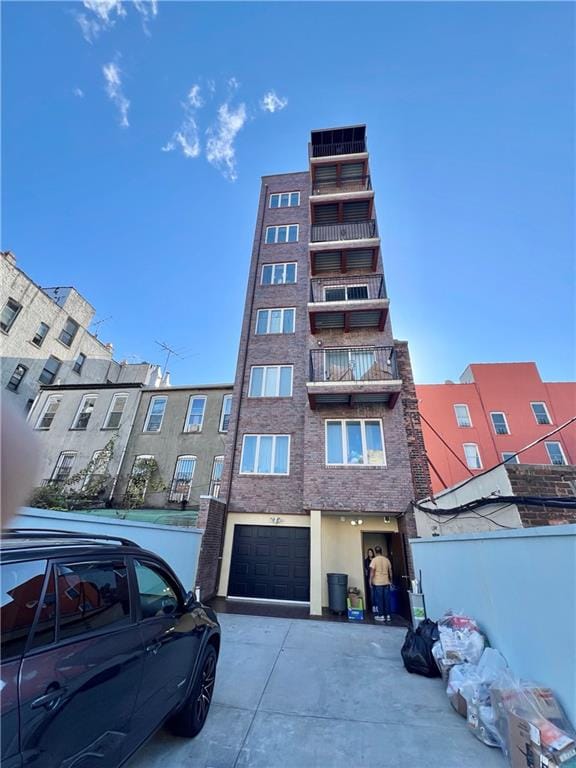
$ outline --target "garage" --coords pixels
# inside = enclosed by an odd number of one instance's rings
[[[310,530],[306,527],[285,527],[249,525],[237,525],[234,529],[228,596],[269,600],[278,600],[308,602],[310,598]]]

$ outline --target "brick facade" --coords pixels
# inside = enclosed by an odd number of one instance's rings
[[[514,495],[523,496],[540,496],[561,498],[564,497],[576,497],[576,466],[514,465],[505,465]],[[572,523],[576,523],[576,510],[565,507],[553,507],[525,505],[517,505],[523,527],[531,527]]]
[[[212,497],[204,496],[200,498],[200,506],[197,527],[204,530],[197,568],[196,586],[200,588],[201,600],[206,601],[213,597],[217,590],[217,583],[220,567],[222,545],[224,534],[226,511],[226,504]]]

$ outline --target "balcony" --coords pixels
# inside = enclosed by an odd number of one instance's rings
[[[310,202],[350,200],[354,200],[368,198],[373,198],[374,194],[372,190],[371,182],[369,176],[362,176],[354,178],[315,179],[312,184]]]
[[[310,231],[310,243],[335,243],[343,241],[373,240],[379,238],[375,219],[363,221],[346,222],[327,224],[312,224]]]
[[[354,277],[311,279],[310,301],[308,305],[311,332],[315,334],[319,331],[329,329],[342,329],[346,332],[361,328],[376,328],[380,331],[384,330],[389,304],[386,294],[383,275]]]
[[[367,152],[365,130],[365,126],[360,125],[347,127],[315,131],[311,132],[311,141],[309,145],[309,157],[311,162],[324,158],[363,154]]]
[[[345,248],[334,250],[331,248],[327,250],[312,250],[312,244],[310,256],[311,264],[311,273],[313,276],[329,272],[339,272],[344,275],[351,270],[359,270],[363,273],[370,272],[376,272],[378,268],[378,257],[379,251],[378,247],[374,247],[361,249],[355,248]]]
[[[402,383],[399,378],[394,347],[341,347],[314,350],[310,354],[310,371],[307,389],[311,408],[334,406],[350,406],[370,404],[385,404],[389,408],[394,408],[402,388]]]

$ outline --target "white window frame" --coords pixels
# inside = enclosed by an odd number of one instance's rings
[[[387,466],[386,452],[382,419],[376,418],[369,418],[363,419],[352,418],[348,419],[325,419],[325,462],[327,467],[343,467],[352,468],[383,467]],[[363,463],[349,463],[346,461],[339,463],[328,461],[328,424],[340,423],[341,427],[342,441],[342,455],[345,459],[348,454],[348,436],[346,426],[349,422],[360,422],[362,443],[362,453]],[[379,424],[382,444],[382,449],[383,459],[382,463],[368,463],[365,422],[375,422]]]
[[[39,322],[37,331],[34,333],[33,337],[29,342],[38,348],[40,348],[44,342],[47,336],[50,329],[49,325],[43,321]],[[40,330],[44,327],[45,331],[43,335],[40,334]],[[34,339],[38,336],[40,337],[39,342],[36,342]]]
[[[376,348],[372,347],[357,347],[353,348],[324,348],[323,363],[324,368],[323,375],[323,381],[340,381],[349,379],[339,378],[333,379],[331,375],[335,371],[340,371],[340,369],[330,362],[330,356],[335,354],[342,357],[345,353],[348,361],[348,368],[341,372],[341,377],[345,376],[349,373],[352,381],[363,381],[368,372],[374,367],[377,361],[376,352]],[[360,358],[365,364],[368,360],[368,355],[372,355],[372,359],[369,365],[364,365],[357,369],[357,358]]]
[[[127,406],[129,397],[128,393],[121,392],[114,394],[110,405],[106,414],[104,422],[102,428],[104,430],[115,430],[120,428],[122,421],[122,417]],[[109,422],[111,417],[113,413],[118,413],[114,409],[117,400],[122,397],[126,398],[124,407],[120,412],[120,420],[117,426],[113,427],[109,426]]]
[[[185,454],[178,456],[175,465],[169,492],[169,496],[168,500],[172,502],[180,502],[184,500],[188,501],[190,497],[193,481],[198,461],[197,456]],[[177,480],[177,472],[180,461],[193,461],[193,468],[188,482],[187,493],[176,491],[174,491],[174,486]]]
[[[207,396],[203,395],[190,395],[183,432],[186,433],[198,433],[202,432],[205,417],[207,401]],[[192,407],[195,400],[203,400],[203,405],[201,419],[200,423],[191,425],[188,423],[191,416]]]
[[[365,301],[370,298],[369,293],[369,285],[366,283],[360,283],[352,285],[325,285],[323,288],[323,302],[336,303],[339,301]],[[350,299],[348,295],[348,290],[354,288],[361,288],[359,287],[366,288],[367,295],[365,299]],[[328,300],[326,297],[326,291],[333,289],[344,289],[345,297],[344,299],[332,300]]]
[[[76,357],[73,363],[72,367],[72,371],[77,375],[81,375],[84,365],[88,357],[83,353],[79,352]],[[79,366],[78,365],[78,359],[83,358]]]
[[[108,453],[109,452],[105,449],[94,450],[90,463],[97,462],[100,455]],[[93,476],[102,473],[95,472],[85,475],[84,480],[82,484],[82,489],[86,488],[89,484]],[[107,469],[110,461],[110,459],[106,463],[105,468]]]
[[[546,450],[551,464],[555,466],[564,466],[569,465],[562,445],[559,441],[546,441],[545,444]],[[554,445],[558,447],[563,460],[562,464],[553,461],[549,448],[550,445]]]
[[[128,490],[131,480],[135,475],[134,471],[136,467],[137,462],[142,459],[155,459],[155,456],[151,454],[143,454],[141,455],[136,455],[133,462],[130,474],[126,488]],[[147,482],[142,491],[141,502],[144,503],[147,492],[148,483]]]
[[[512,451],[506,451],[501,453],[502,461],[508,464],[520,464],[519,458],[516,452]],[[511,457],[507,459],[506,456]]]
[[[507,435],[511,434],[505,413],[497,411],[499,412],[490,412],[490,418],[495,435]],[[502,416],[504,421],[504,425],[506,429],[506,432],[498,432],[496,428],[496,424],[494,422],[493,415]]]
[[[50,395],[46,400],[35,426],[35,430],[44,430],[46,431],[50,429],[52,425],[62,399],[62,395]],[[54,411],[50,424],[46,427],[41,426],[42,422],[43,421],[50,406],[52,402],[57,402],[57,406]]]
[[[243,435],[241,456],[240,459],[240,475],[256,475],[264,477],[273,476],[288,476],[290,472],[291,446],[291,434],[266,434],[262,433],[258,434],[250,433]],[[273,437],[272,445],[271,466],[273,467],[275,463],[276,441],[278,437],[288,437],[287,466],[287,472],[273,472],[244,471],[242,470],[246,438],[253,437],[257,438],[256,448],[254,462],[254,468],[258,466],[261,437]]]
[[[283,224],[267,226],[264,240],[264,244],[268,245],[275,244],[290,245],[299,242],[299,224],[293,223],[288,224]],[[296,240],[289,240],[289,227],[296,227]],[[281,228],[286,228],[287,240],[279,240],[278,237],[279,232]],[[269,240],[268,232],[275,229],[273,240]]]
[[[270,308],[266,308],[258,309],[256,315],[255,335],[287,335],[295,333],[296,323],[296,307],[272,307]],[[280,325],[283,330],[284,324],[285,311],[293,311],[293,327],[292,331],[285,332],[282,330],[273,332],[269,331],[271,324],[271,316],[274,311],[281,311],[281,318]],[[260,313],[269,312],[266,327],[267,329],[265,333],[258,333],[259,319]]]
[[[472,470],[479,470],[483,469],[483,466],[481,456],[479,449],[478,444],[474,443],[463,443],[463,449],[464,455],[467,467]],[[478,461],[479,466],[472,466],[470,465],[468,456],[466,452],[466,447],[474,447]]]
[[[210,478],[209,495],[215,498],[219,498],[220,493],[223,474],[224,464],[224,455],[218,455],[214,456]],[[220,474],[220,478],[218,479],[215,478],[215,473],[216,467],[219,462],[222,468]],[[214,494],[215,485],[219,486],[218,487],[218,493]]]
[[[535,401],[530,403],[531,409],[536,422],[540,426],[545,426],[553,424],[549,411],[545,402],[541,401]],[[546,424],[539,422],[536,414],[534,410],[534,405],[539,405],[543,407],[548,420]]]
[[[161,432],[162,427],[168,403],[168,397],[159,395],[151,397],[144,424],[143,432],[151,434],[157,434]],[[158,400],[165,400],[165,403],[160,422],[158,429],[154,430],[149,430],[149,422],[154,404]]]
[[[86,431],[93,414],[96,404],[98,397],[97,393],[88,393],[83,396],[71,426],[70,430]],[[85,406],[86,402],[90,398],[94,398],[94,402],[91,409],[89,418],[87,423],[85,427],[78,427],[78,422]]]
[[[62,451],[58,458],[50,479],[53,481],[59,481],[57,476],[66,456],[73,456],[72,461],[70,465],[70,470],[67,476],[61,480],[67,480],[72,474],[72,470],[77,456],[77,452],[73,451]]]
[[[219,433],[228,433],[228,427],[224,430],[224,420],[227,415],[230,422],[231,409],[232,407],[232,394],[227,394],[223,396],[223,397],[220,415],[219,426]],[[226,414],[226,405],[229,401],[230,405],[230,411]]]
[[[248,397],[256,399],[265,398],[285,398],[293,396],[293,376],[294,366],[286,364],[277,364],[273,365],[256,365],[251,367],[248,393]],[[264,394],[266,374],[269,369],[277,369],[278,371],[275,395]],[[280,395],[280,372],[282,368],[286,368],[290,369],[290,393],[287,395]],[[262,394],[252,394],[252,387],[254,371],[256,369],[263,369],[262,382]]]
[[[276,262],[266,263],[262,265],[261,276],[261,285],[268,286],[289,285],[293,285],[297,284],[298,278],[298,267],[297,262],[293,261],[287,262]],[[273,282],[268,283],[264,281],[264,273],[267,268],[271,268],[273,274],[277,267],[283,267],[283,280],[280,282]],[[286,282],[286,271],[287,267],[292,265],[294,266],[294,275],[295,277],[294,282]]]
[[[292,191],[290,192],[270,193],[269,198],[269,208],[274,210],[282,208],[300,207],[300,191]],[[281,205],[281,199],[282,195],[289,195],[289,201],[288,205]],[[292,204],[292,197],[295,193],[298,197],[298,201],[296,204]],[[272,203],[272,199],[276,197],[278,198],[278,205],[273,207]]]
[[[454,412],[456,421],[458,427],[465,428],[469,428],[473,426],[468,405],[462,403],[458,403],[453,405]],[[466,410],[468,420],[469,424],[460,424],[459,417],[456,408],[465,408]]]

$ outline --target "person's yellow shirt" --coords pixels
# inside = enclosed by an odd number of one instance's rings
[[[392,570],[390,561],[382,555],[378,555],[370,562],[370,568],[374,571],[372,579],[372,584],[375,586],[381,586],[390,585],[392,581]]]

